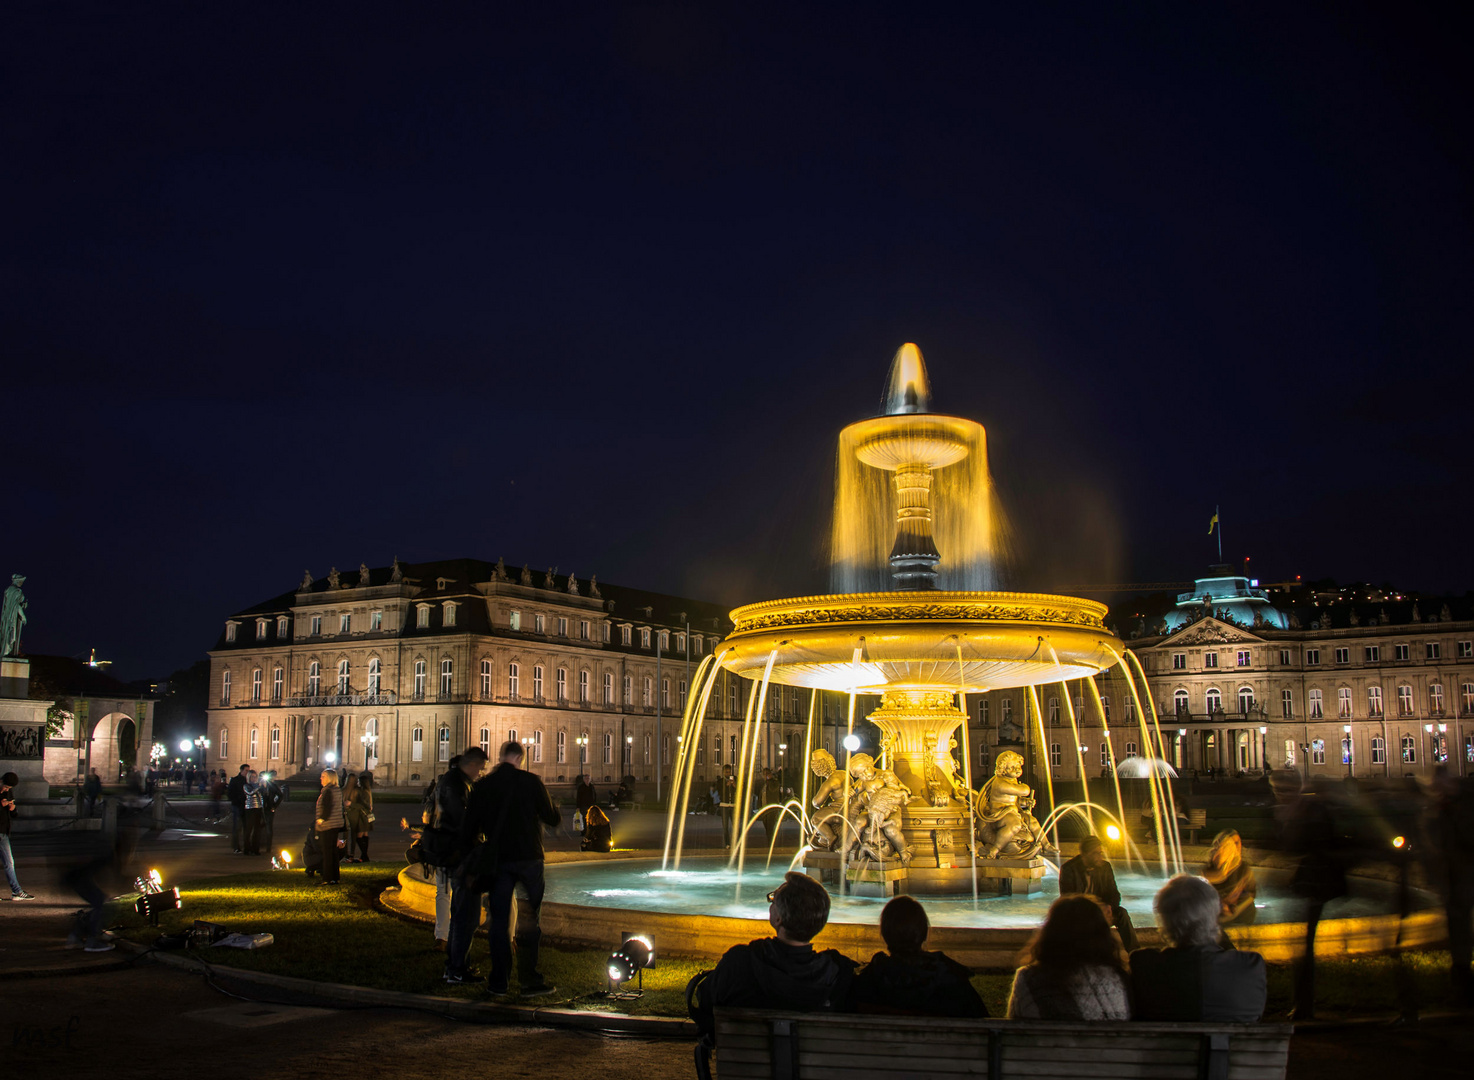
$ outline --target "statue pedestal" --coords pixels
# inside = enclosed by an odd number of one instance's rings
[[[0,773],[15,772],[21,780],[14,790],[17,802],[32,803],[48,800],[49,788],[44,776],[44,758],[46,715],[52,702],[28,698],[29,661],[14,656],[0,659]]]
[[[891,897],[907,891],[906,887],[909,876],[909,869],[899,861],[881,862],[867,861],[850,864],[845,871],[851,894],[856,896]]]
[[[803,854],[802,864],[805,873],[816,881],[830,889],[837,889],[842,862],[839,852],[810,849]]]
[[[1026,896],[1040,891],[1046,870],[1046,863],[1042,857],[1035,856],[1030,858],[1000,858],[992,859],[978,858],[977,863],[977,876],[979,891],[1008,896]]]

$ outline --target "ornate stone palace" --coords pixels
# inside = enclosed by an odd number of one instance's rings
[[[582,771],[605,783],[629,775],[648,782],[670,775],[690,681],[699,665],[731,628],[724,607],[542,571],[467,559],[332,572],[320,580],[306,574],[296,589],[231,615],[212,651],[209,726],[212,764],[234,770],[241,762],[289,776],[333,762],[354,769],[373,767],[380,784],[411,785],[426,782],[463,748],[480,746],[492,754],[508,738],[527,744],[526,765],[551,784],[570,783]],[[735,759],[750,683],[724,674],[713,692],[699,756],[702,780]],[[789,761],[784,722],[806,717],[807,699],[772,688],[760,762],[777,766]]]
[[[1293,766],[1309,776],[1426,777],[1441,763],[1459,776],[1474,770],[1474,619],[1455,619],[1446,605],[1422,612],[1416,602],[1306,596],[1293,610],[1278,610],[1272,597],[1245,578],[1227,575],[1199,580],[1194,591],[1180,595],[1175,611],[1153,632],[1138,631],[1128,643],[1145,669],[1169,759],[1181,771],[1241,773]],[[1135,705],[1120,677],[1100,677],[1096,683],[1109,727],[1103,728],[1092,694],[1080,682],[1038,688],[1052,774],[1057,778],[1076,779],[1080,771],[1068,714],[1075,713],[1087,776],[1094,779],[1116,761],[1148,754]],[[1002,747],[1040,742],[1026,691],[987,693],[969,704],[979,731],[973,743],[984,763]]]

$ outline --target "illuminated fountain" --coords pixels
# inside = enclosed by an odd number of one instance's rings
[[[1031,892],[1045,874],[1046,832],[1027,812],[1031,792],[1015,777],[998,777],[976,796],[968,750],[966,696],[997,689],[1027,687],[1039,746],[1046,745],[1034,686],[1092,678],[1118,666],[1135,696],[1145,745],[1164,758],[1160,733],[1140,710],[1144,678],[1118,639],[1103,625],[1104,605],[1071,597],[993,591],[1000,531],[988,469],[984,428],[974,421],[932,413],[924,363],[917,347],[907,343],[896,353],[880,415],[848,425],[840,434],[836,481],[832,594],[750,604],[733,611],[734,631],[697,674],[676,763],[665,862],[678,868],[692,769],[689,748],[699,745],[707,702],[719,668],[754,681],[738,762],[738,806],[748,810],[731,861],[743,868],[763,707],[770,682],[849,694],[849,731],[853,731],[856,695],[881,695],[882,705],[867,717],[883,735],[881,761],[854,752],[854,739],[846,739],[841,785],[827,784],[824,807],[811,806],[806,775],[803,799],[787,808],[806,826],[801,865],[827,883],[868,893]],[[1172,837],[1169,785],[1150,784],[1159,833]],[[1162,870],[1179,861],[1170,842],[1161,846]],[[813,758],[811,721],[803,760]]]

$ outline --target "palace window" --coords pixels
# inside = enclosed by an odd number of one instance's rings
[[[1364,663],[1375,663],[1380,661],[1380,646],[1374,645],[1364,647]]]
[[[411,746],[411,760],[415,762],[423,761],[424,757],[424,731],[422,727],[417,726],[412,729]]]
[[[1011,698],[1006,697],[1001,699],[1000,704],[1000,725],[1004,725],[1012,723],[1011,717],[1013,702]]]
[[[430,626],[429,619],[430,609],[428,604],[419,604],[416,610],[416,624],[417,628],[426,628]]]
[[[1474,715],[1474,683],[1465,683],[1461,685],[1462,708],[1462,715],[1467,716]]]
[[[1108,695],[1101,695],[1100,698],[1102,715],[1107,724],[1110,722],[1110,699]]]
[[[539,730],[533,732],[531,746],[531,759],[534,764],[539,764],[543,761],[542,746],[542,732]]]
[[[1213,669],[1218,667],[1218,656],[1216,652],[1207,652],[1204,656],[1204,667],[1207,669]]]
[[[589,682],[590,673],[586,670],[579,671],[579,699],[580,703],[588,703],[590,699],[589,696],[590,691]]]
[[[1338,718],[1345,719],[1351,718],[1353,713],[1352,706],[1352,690],[1348,687],[1340,687],[1338,690]]]
[[[443,604],[443,625],[448,627],[456,625],[457,610],[458,605],[453,602],[447,602]]]
[[[1410,648],[1408,644],[1394,644],[1394,659],[1397,661],[1406,661],[1410,660]]]
[[[1416,749],[1416,742],[1413,736],[1409,735],[1403,735],[1400,740],[1401,752],[1401,759],[1403,763],[1411,764],[1416,763],[1417,756]]]
[[[443,726],[439,729],[438,742],[438,761],[443,763],[449,761],[450,753],[450,732],[448,727]]]
[[[557,630],[558,636],[568,637],[568,621],[566,617],[559,617],[557,621]]]
[[[1320,663],[1320,650],[1317,648],[1313,649],[1306,649],[1304,654],[1306,666],[1318,666]]]
[[[632,626],[625,625],[620,627],[621,639],[621,644],[627,646],[632,645]]]
[[[351,613],[344,613],[340,614],[340,634],[346,634],[350,632],[351,628]]]
[[[686,642],[687,640],[685,632],[678,632],[675,636],[676,645],[675,652],[681,654],[686,653]]]
[[[270,750],[270,759],[277,760],[281,758],[281,730],[278,726],[270,729],[270,738],[269,742]]]
[[[646,733],[643,738],[643,764],[647,765],[651,764],[652,740],[651,734]]]
[[[1311,754],[1312,764],[1319,765],[1325,765],[1325,746],[1324,739],[1316,738],[1311,741]]]
[[[511,700],[518,700],[520,693],[520,664],[516,662],[511,662],[508,667],[508,695]]]
[[[440,694],[447,697],[452,693],[453,683],[453,661],[448,658],[441,660],[440,677]]]
[[[1251,666],[1251,654],[1250,650],[1237,650],[1237,661],[1236,666],[1241,667]]]
[[[1133,741],[1129,741],[1125,743],[1125,758],[1133,758],[1137,756],[1137,744]]]
[[[259,618],[256,623],[256,640],[263,640],[267,637],[269,624],[265,618]]]
[[[603,764],[608,765],[613,762],[613,742],[614,736],[610,733],[605,733],[602,737],[602,760]]]
[[[258,758],[259,746],[259,734],[257,728],[251,727],[249,735],[249,750],[248,755],[249,759],[254,761]]]
[[[1210,688],[1206,691],[1205,698],[1205,704],[1207,711],[1210,716],[1222,711],[1222,701],[1221,692],[1216,688]]]
[[[670,697],[671,686],[669,677],[662,679],[662,704],[664,708],[669,709],[671,704]]]
[[[1284,760],[1286,768],[1293,768],[1296,763],[1296,745],[1294,739],[1286,739],[1284,742]]]
[[[1439,660],[1441,657],[1441,644],[1437,642],[1429,642],[1425,644],[1425,659],[1430,660]]]
[[[233,622],[227,622],[225,629],[225,640],[228,642],[234,642],[236,639],[236,632],[237,624]]]
[[[370,631],[378,631],[382,630],[383,618],[383,614],[382,610],[375,610],[370,613]]]
[[[320,661],[313,660],[309,663],[308,670],[308,678],[307,683],[309,696],[317,697],[320,693],[321,676]]]
[[[341,695],[347,695],[350,691],[350,662],[346,659],[339,661],[337,672],[337,693]]]
[[[1110,746],[1108,740],[1103,740],[1100,749],[1100,764],[1101,768],[1109,768]]]
[[[692,653],[697,656],[701,656],[704,646],[704,639],[703,635],[692,635],[691,642]]]
[[[735,682],[729,681],[728,690],[728,715],[734,717],[738,716],[740,712],[738,685]],[[826,710],[828,706],[828,702],[826,700]]]
[[[543,697],[544,667],[540,665],[534,665],[533,672],[533,695],[534,701],[541,702]]]
[[[414,684],[413,695],[418,700],[423,700],[426,690],[426,662],[422,660],[416,660],[414,666]]]
[[[981,726],[989,724],[990,710],[990,704],[988,700],[983,698],[979,698],[976,703],[977,707],[977,722]],[[825,705],[826,719],[828,711],[828,702],[826,699]]]
[[[509,629],[513,631],[521,631],[521,611],[514,609],[509,612]]]
[[[479,667],[479,696],[484,700],[492,699],[493,667],[490,659],[481,659]]]
[[[729,762],[733,764],[738,764],[738,736],[732,735],[729,739]],[[833,752],[833,746],[831,740],[830,751]]]
[[[1323,710],[1323,691],[1317,688],[1313,688],[1308,691],[1308,710],[1310,719],[1322,719],[1324,715]]]
[[[1372,764],[1385,764],[1386,758],[1386,753],[1385,742],[1381,736],[1373,736],[1370,741],[1371,760]]]
[[[491,739],[490,730],[487,726],[480,727],[478,744],[480,749],[489,756],[491,752],[490,739]]]
[[[560,666],[556,671],[556,696],[559,701],[567,701],[567,670]]]
[[[1060,702],[1058,697],[1052,696],[1048,699],[1048,711],[1049,723],[1056,726],[1060,721]]]
[[[540,634],[545,633],[546,621],[544,614],[539,613],[534,616],[534,632]]]
[[[566,764],[566,732],[561,730],[556,733],[555,743],[556,763],[561,764]]]
[[[1281,666],[1290,666],[1292,662],[1291,654],[1291,650],[1287,649],[1280,649],[1280,659],[1279,661]]]
[[[221,760],[228,758],[228,728],[222,727],[219,732],[218,745],[218,755]]]
[[[585,640],[590,640],[590,623],[586,620],[580,620],[580,639]]]
[[[1291,719],[1293,716],[1293,692],[1289,689],[1282,689],[1281,694],[1281,710],[1283,719]]]
[[[1062,756],[1060,743],[1055,742],[1050,744],[1050,759],[1051,767],[1055,769],[1060,768]]]
[[[252,682],[251,697],[253,704],[260,704],[262,699],[263,687],[263,671],[259,668],[255,668],[252,673]]]
[[[1467,659],[1474,658],[1474,641],[1464,640],[1458,642],[1458,657],[1461,659]]]
[[[1253,689],[1248,686],[1239,688],[1238,695],[1238,705],[1241,716],[1247,716],[1252,710],[1255,702]]]
[[[310,619],[310,636],[320,636],[322,632],[322,616],[314,614]]]
[[[1187,666],[1187,658],[1185,653],[1178,652],[1172,654],[1172,668],[1175,670],[1184,670]]]
[[[1429,707],[1430,714],[1441,715],[1444,711],[1444,693],[1442,685],[1436,683],[1430,685],[1428,689]]]
[[[368,663],[368,674],[367,693],[376,696],[381,692],[381,662],[379,658],[373,656]]]
[[[231,673],[229,669],[225,669],[222,673],[222,684],[220,701],[221,705],[229,705],[231,700]]]
[[[1370,716],[1380,716],[1384,714],[1382,688],[1379,686],[1373,686],[1368,688],[1367,692],[1368,702],[1368,711]]]
[[[519,742],[518,733],[517,729],[513,728],[509,728],[506,734],[506,741],[511,742]]]
[[[1177,716],[1181,717],[1185,717],[1189,715],[1189,692],[1185,689],[1179,689],[1174,692],[1174,711]]]
[[[659,631],[659,647],[662,652],[669,652],[669,632],[665,630]]]
[[[1339,647],[1335,649],[1335,662],[1338,664],[1349,664],[1349,647]]]
[[[272,689],[272,702],[278,704],[282,701],[284,678],[283,668],[278,666],[273,668]]]
[[[652,707],[654,703],[653,696],[653,680],[647,676],[643,680],[643,706],[647,708]]]
[[[714,765],[720,765],[722,761],[722,738],[720,734],[714,734],[712,740],[712,760]]]
[[[1397,686],[1398,710],[1400,716],[1409,716],[1415,714],[1415,709],[1412,686],[1405,684]]]
[[[687,701],[688,688],[686,680],[682,679],[679,684],[679,707],[684,709]]]
[[[602,677],[603,695],[603,703],[609,705],[614,703],[614,694],[613,677],[612,673],[605,672]]]
[[[640,646],[647,649],[651,647],[651,631],[648,627],[640,629]]]
[[[283,616],[278,618],[276,627],[277,637],[283,639],[287,637],[289,632],[289,621],[287,617]]]

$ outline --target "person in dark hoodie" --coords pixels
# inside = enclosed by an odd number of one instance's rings
[[[1092,896],[1108,909],[1108,917],[1118,932],[1124,948],[1129,952],[1136,948],[1136,937],[1130,915],[1121,905],[1121,897],[1111,865],[1107,860],[1102,841],[1097,835],[1089,835],[1080,842],[1078,855],[1062,864],[1059,874],[1059,895],[1085,894]]]
[[[712,1007],[754,1007],[787,1011],[844,1011],[848,1005],[856,962],[834,950],[815,951],[811,942],[827,923],[831,900],[822,885],[801,873],[788,872],[782,885],[769,894],[769,920],[775,935],[728,949],[710,977],[709,994]]]
[[[969,969],[938,951],[923,950],[929,931],[929,921],[923,906],[912,897],[901,895],[888,902],[880,915],[880,931],[890,953],[878,952],[855,978],[850,1002],[855,1012],[959,1018],[988,1017],[987,1009],[972,983]]]

